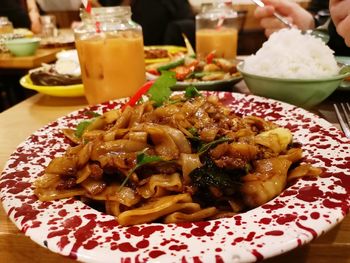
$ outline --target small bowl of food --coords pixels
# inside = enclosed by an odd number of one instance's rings
[[[35,54],[40,43],[40,39],[35,37],[33,38],[22,38],[7,40],[4,43],[6,47],[10,52],[12,55],[17,56],[30,56]]]
[[[238,65],[237,68],[241,73],[245,82],[249,89],[253,94],[287,102],[305,108],[311,108],[324,100],[336,90],[344,79],[350,75],[350,67],[337,63],[332,50],[320,40],[310,35],[304,35],[299,31],[295,29],[285,29],[273,34],[270,38],[256,54],[249,57]],[[304,44],[300,48],[300,43]]]

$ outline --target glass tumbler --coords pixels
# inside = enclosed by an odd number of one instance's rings
[[[40,17],[41,22],[42,26],[42,30],[41,35],[43,38],[48,38],[57,36],[56,17],[52,15],[45,15]]]
[[[81,10],[82,25],[75,29],[75,40],[80,63],[85,94],[89,104],[94,104],[118,98],[132,96],[145,81],[145,68],[143,39],[141,26],[131,20],[131,10],[129,6],[117,6],[115,7],[110,7],[92,8],[91,13]]]
[[[9,21],[7,17],[1,17],[0,15],[0,34],[5,34],[14,32],[13,31],[13,26],[11,22]]]
[[[214,51],[216,56],[228,59],[235,59],[237,54],[238,33],[242,24],[242,20],[239,14],[233,10],[232,6],[221,1],[212,5],[206,6],[201,10],[203,11],[196,16],[196,52],[199,57],[204,57]]]

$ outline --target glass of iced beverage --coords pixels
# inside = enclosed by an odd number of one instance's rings
[[[233,10],[232,5],[228,5],[222,1],[219,1],[218,3],[206,8],[196,16],[196,52],[199,57],[206,57],[209,53],[214,52],[216,57],[220,57],[228,59],[235,59],[237,54],[238,33],[242,25],[242,17],[237,12]]]
[[[83,10],[81,13],[83,24],[75,30],[76,47],[77,49],[80,63],[85,94],[89,104],[95,104],[118,98],[132,96],[135,92],[145,81],[144,47],[141,27],[135,23],[131,21],[131,14],[130,7],[124,6],[113,7],[93,8],[91,13],[87,13]]]
[[[0,16],[0,34],[12,33],[13,31],[13,26],[11,22],[9,21],[7,17],[4,17]]]

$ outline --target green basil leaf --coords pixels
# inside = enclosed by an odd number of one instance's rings
[[[146,149],[138,153],[136,157],[137,164],[136,165],[133,169],[129,171],[121,185],[120,184],[119,191],[120,191],[122,187],[126,184],[132,174],[133,173],[140,167],[146,164],[154,162],[164,161],[161,157],[154,155],[149,155],[144,152],[148,149],[146,147]]]
[[[197,89],[192,85],[191,85],[187,87],[186,88],[185,93],[185,97],[188,99],[193,98],[198,96],[202,96],[201,95]]]
[[[143,153],[139,153],[136,158],[137,162],[137,166],[139,167],[146,164],[154,162],[162,161],[164,160],[160,157],[155,155],[147,155],[146,153],[142,152]]]
[[[81,137],[86,129],[92,122],[92,120],[87,120],[89,121],[83,121],[78,124],[76,128],[75,134],[78,138],[82,138]]]
[[[193,126],[189,128],[188,131],[194,136],[198,136],[198,130]]]
[[[148,93],[151,97],[151,100],[155,102],[155,106],[161,106],[164,102],[168,100],[172,92],[170,88],[176,84],[176,82],[175,73],[170,71],[162,71],[162,75],[158,78],[149,90]]]
[[[202,154],[209,150],[211,148],[219,144],[233,140],[231,138],[223,137],[221,138],[220,138],[211,142],[201,145],[200,149],[198,150],[197,154],[201,155]]]
[[[90,117],[90,118],[97,117],[101,116],[101,114],[91,111],[88,111],[84,112],[84,115],[86,115]]]

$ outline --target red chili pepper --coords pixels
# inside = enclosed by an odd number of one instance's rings
[[[144,95],[151,87],[155,81],[156,80],[149,80],[151,81],[147,81],[144,85],[142,85],[136,93],[131,97],[129,101],[122,106],[121,110],[124,111],[127,106],[133,106],[141,99],[142,95]]]
[[[215,56],[215,52],[211,52],[206,56],[206,60],[207,64],[211,64],[212,63]]]
[[[156,69],[150,69],[146,71],[149,73],[155,75],[160,75],[159,71]]]

